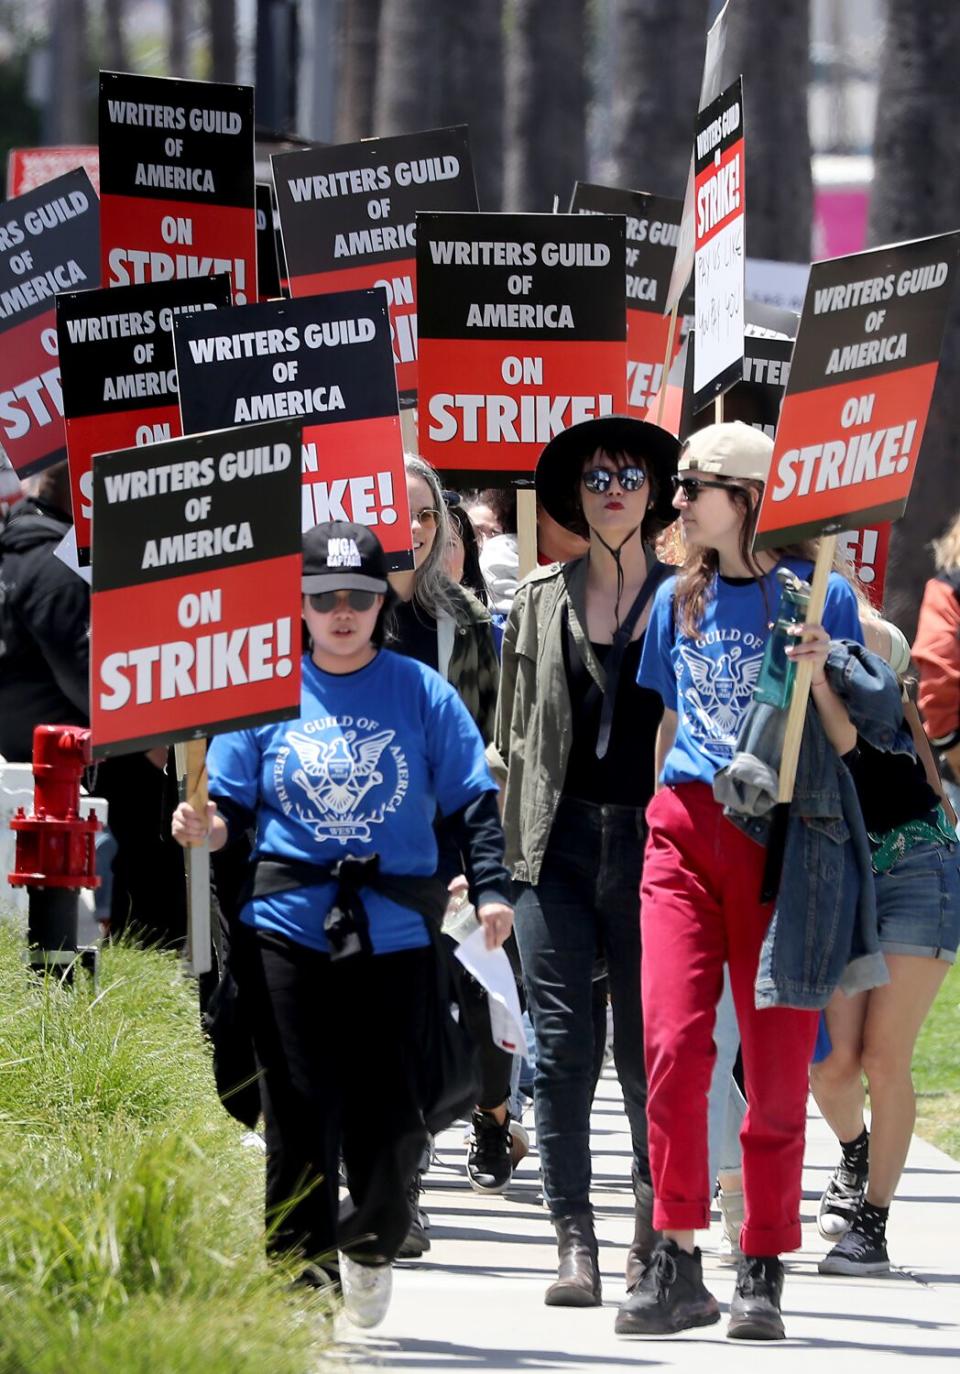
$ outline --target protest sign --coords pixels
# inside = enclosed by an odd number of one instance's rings
[[[416,236],[415,214],[419,211],[476,211],[477,197],[466,127],[461,126],[278,155],[272,160],[291,295],[295,297],[379,286],[387,292],[401,406],[416,405],[418,336],[415,270]]]
[[[838,539],[838,547],[851,564],[871,603],[878,610],[882,610],[888,561],[891,523],[885,522],[842,533]]]
[[[302,529],[331,520],[352,520],[373,527],[394,570],[413,567],[412,543],[386,298],[382,290],[365,290],[229,309],[214,316],[179,319],[174,326],[183,428],[189,433],[284,416],[297,416],[303,423]]]
[[[4,205],[0,233],[0,441],[22,477],[66,458],[62,398],[54,300],[58,292],[99,286],[98,205],[86,172],[77,169]]]
[[[744,226],[745,214],[744,173],[744,137],[742,83],[739,78],[698,115],[695,151],[695,258],[694,275],[696,340],[694,352],[693,403],[696,410],[728,389],[741,376],[744,332],[745,268]]]
[[[6,193],[8,199],[22,195],[77,168],[82,168],[89,178],[95,192],[99,193],[99,153],[96,146],[70,146],[11,149],[8,155]]]
[[[743,377],[728,390],[724,399],[724,421],[740,420],[774,437],[789,375],[794,340],[748,333],[744,337]],[[694,412],[690,385],[692,368],[688,352],[682,416],[679,436],[683,440],[693,431],[714,423],[715,416],[712,404]],[[696,337],[692,336],[695,354]]]
[[[754,545],[758,549],[899,518],[905,508],[919,452],[936,375],[945,319],[956,279],[960,234],[956,232],[817,263],[812,267]]]
[[[63,293],[57,296],[56,310],[63,402],[78,561],[82,567],[89,562],[92,489],[91,457],[95,453],[139,446],[180,436],[180,423],[171,321],[181,313],[216,309],[230,304],[229,276],[81,292]]]
[[[300,425],[289,420],[188,438],[93,457],[93,589],[91,619],[91,720],[95,758],[297,716],[300,696],[301,540],[298,514]]]
[[[273,192],[269,184],[256,183],[256,189],[258,298],[262,301],[278,298],[282,295],[277,247],[277,238],[274,222]]]
[[[253,87],[104,72],[100,76],[99,130],[102,197],[101,249],[104,285],[112,287],[230,272],[234,302],[241,305],[257,296]]]
[[[626,397],[626,314],[624,305],[625,225],[622,216],[425,214],[417,217],[417,259],[420,330],[419,436],[423,454],[440,469],[500,483],[513,476],[530,474],[544,445],[563,428],[599,415],[623,411]]]
[[[681,208],[681,201],[650,194],[577,182],[575,186],[570,208],[573,213],[624,214],[626,221],[627,396],[627,412],[643,419],[660,388],[671,320],[663,314],[670,274],[675,252]],[[670,351],[674,357],[680,345],[679,333],[675,329]]]

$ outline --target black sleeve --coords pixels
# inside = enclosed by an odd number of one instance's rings
[[[50,552],[49,545],[42,549],[43,556],[25,557],[22,564],[22,585],[16,608],[18,616],[45,659],[60,690],[76,709],[85,715],[89,715],[89,645],[90,593],[86,583]]]
[[[476,908],[487,902],[512,903],[510,878],[504,863],[504,838],[499,812],[497,791],[485,791],[463,808],[446,818],[446,824],[463,857],[465,875],[468,881],[470,898]]]

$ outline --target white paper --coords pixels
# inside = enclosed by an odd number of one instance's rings
[[[72,524],[54,550],[54,555],[79,576],[89,585],[91,584],[92,571],[90,565],[82,568],[79,564],[75,530]]]
[[[480,927],[459,944],[455,952],[458,959],[466,969],[488,992],[491,1027],[494,1043],[508,1053],[519,1053],[527,1058],[526,1039],[522,1022],[522,1015],[512,966],[503,949],[487,950],[485,943],[485,933]]]

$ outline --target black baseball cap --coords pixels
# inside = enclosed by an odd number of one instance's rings
[[[384,593],[388,590],[386,558],[378,539],[369,527],[358,523],[337,521],[320,524],[307,531],[303,537],[302,594],[309,595],[326,591],[357,590]]]

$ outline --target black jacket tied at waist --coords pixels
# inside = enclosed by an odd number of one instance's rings
[[[333,903],[324,921],[324,932],[329,942],[332,960],[360,953],[373,954],[368,915],[360,891],[367,888],[398,904],[419,912],[429,922],[438,927],[445,911],[448,895],[443,882],[433,876],[383,874],[380,868],[380,856],[375,853],[363,858],[348,856],[327,866],[273,855],[263,855],[254,860],[243,900],[276,895],[304,887],[336,882],[337,888]]]

